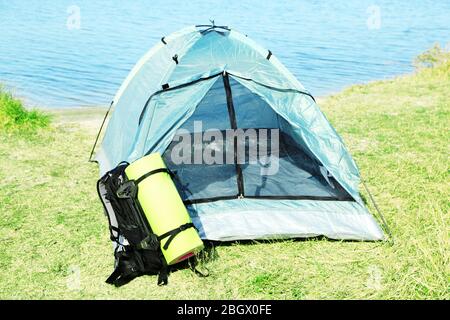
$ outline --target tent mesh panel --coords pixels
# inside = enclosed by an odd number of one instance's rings
[[[272,108],[259,97],[233,79],[228,82],[219,78],[197,107],[194,113],[179,129],[171,144],[164,153],[164,158],[168,168],[176,172],[176,184],[183,200],[192,202],[220,197],[273,197],[277,198],[290,197],[308,197],[320,199],[350,200],[350,196],[327,172],[317,160],[290,136],[287,122],[274,112]],[[226,87],[228,83],[232,95],[227,102]],[[230,116],[235,118],[237,128],[232,128],[233,122]],[[234,114],[230,112],[230,100]],[[239,189],[239,179],[242,185]]]

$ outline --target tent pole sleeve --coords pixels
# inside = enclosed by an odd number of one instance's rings
[[[97,162],[92,159],[92,158],[99,139],[101,133],[105,124],[107,118],[109,114],[114,103],[114,101],[112,101],[105,115],[98,133],[91,151],[89,159],[89,162]]]

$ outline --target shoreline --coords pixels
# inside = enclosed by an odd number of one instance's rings
[[[64,113],[66,110],[70,113],[74,111],[82,111],[89,110],[87,111],[102,109],[106,111],[109,107],[109,104],[101,105],[92,104],[78,105],[65,107],[59,106],[53,107],[36,104],[31,101],[24,95],[18,94],[14,90],[14,96],[21,100],[23,102],[27,109],[36,109],[44,112],[53,113]],[[318,95],[317,96],[313,95],[317,103],[320,107],[320,103],[329,98],[340,94],[354,87],[369,86],[379,82],[392,81],[406,77],[415,75],[419,71],[416,69],[414,69],[410,72],[393,75],[389,77],[384,78],[374,79],[364,82],[348,84],[340,89],[333,90],[326,94]],[[307,91],[309,90],[305,88]]]
[[[103,118],[109,107],[109,105],[78,106],[68,107],[43,107],[26,105],[26,109],[35,109],[51,115],[56,125],[68,125],[70,126],[77,125],[81,126],[89,132],[92,133],[97,133],[100,128]],[[322,105],[326,104],[327,100],[339,95],[345,94],[345,92],[356,88],[367,87],[382,83],[404,79],[404,78],[414,76],[419,71],[417,70],[412,71],[414,72],[397,75],[391,78],[371,80],[365,83],[353,84],[347,86],[338,91],[330,93],[329,94],[315,97],[316,103],[322,111],[329,111],[331,110],[322,109]]]
[[[78,107],[58,109],[51,109],[41,110],[51,116],[55,124],[59,126],[80,126],[84,129],[90,133],[96,133],[100,129],[101,123],[107,111],[108,107],[102,107],[98,106],[96,107]]]

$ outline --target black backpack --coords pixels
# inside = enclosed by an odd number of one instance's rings
[[[115,268],[113,272],[106,282],[117,287],[127,284],[135,278],[144,275],[158,275],[158,285],[167,285],[169,269],[160,247],[160,242],[158,238],[152,231],[137,200],[133,197],[119,197],[118,191],[127,181],[125,170],[129,163],[122,163],[119,166],[105,174],[97,183],[97,188],[99,196],[103,204],[109,222],[110,236],[115,246],[114,254],[115,258]]]

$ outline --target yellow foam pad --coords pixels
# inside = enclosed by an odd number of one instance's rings
[[[167,232],[175,229],[187,223],[191,223],[191,219],[174,183],[169,174],[164,172],[151,175],[139,184],[137,197],[144,212],[150,226],[155,234],[159,236]],[[161,248],[168,264],[174,264],[180,261],[180,258],[186,257],[191,253],[196,253],[205,247],[197,232],[194,228],[188,228],[177,235],[170,244],[167,250],[163,248],[169,237],[166,238],[161,241]],[[136,180],[151,171],[158,169],[166,168],[164,161],[159,153],[153,153],[136,161],[128,166],[125,171],[129,180]]]

